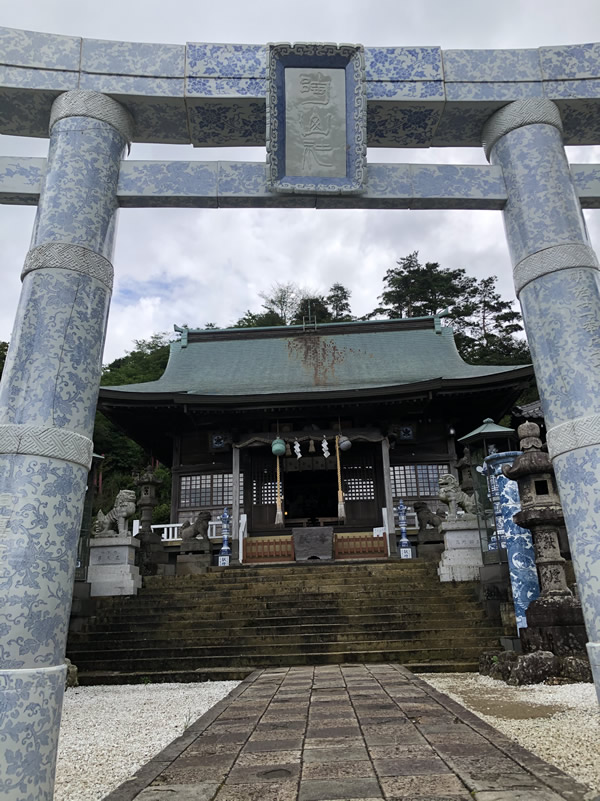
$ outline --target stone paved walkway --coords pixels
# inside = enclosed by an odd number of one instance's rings
[[[510,740],[398,664],[350,665],[268,669],[257,671],[126,782],[106,797],[105,801],[325,801],[386,799],[397,801],[583,801],[587,788]]]

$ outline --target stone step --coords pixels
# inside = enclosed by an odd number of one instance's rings
[[[459,617],[451,613],[439,614],[434,617],[416,614],[408,616],[395,614],[379,615],[331,615],[312,618],[301,616],[261,618],[259,624],[254,620],[242,620],[238,617],[216,621],[181,620],[175,619],[164,623],[153,618],[144,622],[137,621],[117,622],[111,620],[91,626],[83,632],[73,633],[71,636],[75,642],[79,636],[93,636],[96,632],[101,633],[138,632],[145,635],[149,632],[157,632],[166,629],[176,638],[186,631],[213,631],[218,628],[224,628],[232,632],[232,637],[237,632],[255,631],[269,633],[292,630],[311,630],[351,628],[377,631],[389,628],[406,628],[427,626],[451,629],[467,624],[471,627],[489,626],[483,611],[465,612]]]
[[[403,598],[387,599],[375,598],[358,603],[356,598],[342,596],[334,599],[317,597],[305,596],[292,600],[282,600],[276,597],[265,599],[245,599],[244,605],[236,605],[233,598],[226,604],[208,604],[204,603],[188,604],[171,603],[160,607],[156,605],[140,605],[133,601],[125,603],[110,610],[99,610],[96,617],[100,619],[108,616],[112,618],[119,617],[144,616],[153,610],[157,613],[195,617],[206,616],[232,616],[232,610],[239,609],[239,613],[247,617],[261,612],[271,612],[275,616],[284,616],[290,610],[294,610],[297,614],[304,613],[311,614],[341,613],[345,610],[350,614],[358,609],[364,612],[383,613],[393,610],[411,613],[416,609],[421,612],[447,611],[481,607],[478,600],[466,598],[449,596],[444,598],[422,599]]]
[[[118,597],[98,600],[96,613],[84,631],[70,636],[68,654],[79,668],[83,683],[110,683],[116,675],[119,682],[169,679],[190,680],[201,677],[241,677],[258,667],[391,661],[432,670],[475,670],[480,652],[496,646],[503,631],[487,622],[473,582],[441,585],[436,575],[436,566],[426,562],[392,560],[327,564],[212,568],[204,575],[167,578],[149,577],[137,597]]]
[[[74,632],[70,638],[70,643],[90,642],[94,641],[101,642],[117,638],[134,643],[138,640],[146,640],[150,635],[162,639],[180,640],[183,636],[192,637],[214,636],[216,632],[226,632],[221,636],[236,637],[254,636],[259,637],[299,635],[335,635],[341,632],[359,633],[363,632],[418,631],[438,630],[443,631],[452,631],[463,628],[474,629],[486,629],[495,628],[482,614],[477,617],[422,619],[418,617],[410,621],[403,618],[381,620],[375,619],[370,622],[341,622],[334,618],[331,622],[307,623],[301,618],[294,618],[294,622],[287,624],[277,619],[275,624],[270,626],[248,625],[243,626],[235,625],[239,621],[230,621],[234,625],[216,626],[212,624],[195,625],[185,625],[180,622],[173,623],[166,627],[151,625],[146,626],[112,625],[102,628],[97,627],[90,631]]]
[[[336,644],[335,648],[328,649],[323,648],[274,654],[264,653],[238,653],[227,656],[225,665],[230,668],[240,667],[255,668],[269,666],[286,666],[320,664],[335,664],[351,662],[367,663],[396,662],[405,665],[412,663],[427,664],[432,662],[451,661],[476,662],[482,649],[479,645],[466,647],[370,649],[364,650],[357,648],[341,648]],[[171,670],[176,666],[178,670],[194,670],[223,666],[223,655],[178,656],[174,659],[166,655],[155,658],[143,658],[137,653],[118,660],[105,654],[103,659],[92,653],[89,659],[77,658],[73,659],[82,673],[90,670],[103,671],[141,672]]]
[[[185,671],[174,670],[122,672],[118,671],[90,671],[78,674],[81,686],[128,684],[145,684],[170,682],[185,683],[215,681],[242,680],[253,672],[256,668],[238,668],[219,667]],[[404,663],[411,671],[420,673],[455,672],[476,672],[478,668],[478,661],[434,661],[426,663]]]
[[[404,641],[419,642],[434,641],[439,643],[443,641],[456,642],[478,641],[492,637],[496,639],[503,635],[503,627],[480,627],[474,631],[468,627],[451,629],[433,628],[422,628],[392,629],[379,632],[342,629],[336,632],[328,631],[317,633],[302,633],[294,630],[285,634],[278,632],[272,635],[258,634],[248,631],[238,630],[234,633],[230,630],[194,633],[186,632],[179,637],[167,636],[165,631],[147,632],[145,636],[117,635],[100,636],[96,634],[86,639],[82,638],[72,641],[70,647],[72,652],[93,651],[109,651],[145,647],[167,650],[192,648],[231,647],[245,648],[267,646],[287,646],[294,643],[303,644],[330,642],[343,643],[347,642],[368,641],[385,643]]]
[[[313,581],[252,584],[248,582],[228,586],[216,585],[209,587],[198,586],[166,587],[161,591],[157,588],[143,588],[138,596],[153,599],[168,597],[224,596],[231,593],[246,595],[266,596],[275,591],[282,595],[295,595],[308,591],[337,594],[374,592],[378,589],[386,593],[400,592],[404,593],[415,592],[423,593],[434,588],[443,593],[455,592],[465,594],[476,592],[472,583],[454,586],[450,583],[441,583],[435,579],[427,580],[411,579],[410,581],[380,580],[375,577],[366,582],[355,581],[342,583]]]
[[[396,592],[392,593],[335,593],[306,592],[293,595],[270,594],[266,596],[229,594],[215,596],[184,597],[179,596],[151,599],[144,596],[126,603],[109,607],[98,607],[98,614],[110,614],[120,610],[127,611],[133,609],[143,612],[149,609],[161,610],[165,608],[185,609],[193,608],[199,611],[239,605],[247,609],[261,609],[278,607],[282,609],[297,606],[305,608],[312,606],[323,607],[327,605],[336,606],[354,604],[361,607],[375,605],[382,607],[397,604],[417,606],[421,605],[450,603],[455,605],[459,603],[478,603],[478,599],[469,594],[442,592],[434,594],[425,592],[413,593]]]

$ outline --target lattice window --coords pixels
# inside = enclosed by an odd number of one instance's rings
[[[371,501],[375,499],[374,473],[372,464],[351,464],[349,465],[342,465],[342,480],[345,500],[350,501]]]
[[[231,506],[233,502],[233,475],[229,473],[206,473],[202,474],[181,476],[180,489],[180,507],[200,507]],[[240,504],[243,504],[243,474],[240,474]]]
[[[449,472],[448,464],[418,464],[416,465],[395,465],[390,468],[392,490],[393,496],[397,498],[418,497],[437,497],[439,490],[439,477]]]
[[[252,501],[253,505],[276,505],[277,493],[276,470],[273,460],[265,460],[258,459],[253,463],[252,476]],[[283,481],[280,492],[283,494]]]

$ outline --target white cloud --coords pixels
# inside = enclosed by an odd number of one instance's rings
[[[120,213],[115,259],[115,291],[104,359],[109,362],[131,347],[131,342],[171,328],[173,323],[228,325],[247,310],[260,308],[258,293],[277,281],[293,281],[324,292],[336,280],[350,287],[354,312],[363,315],[376,305],[384,273],[400,257],[418,249],[423,260],[465,269],[478,277],[496,273],[504,296],[514,297],[508,252],[500,212],[441,211],[259,210],[124,209]],[[571,0],[567,8],[558,0],[504,0],[490,18],[490,7],[479,0],[328,0],[305,0],[299,5],[276,0],[230,0],[225,9],[209,0],[171,0],[167,7],[162,0],[105,0],[100,5],[71,0],[31,0],[2,9],[4,26],[118,40],[184,43],[188,41],[242,42],[293,41],[359,41],[367,45],[437,45],[447,48],[534,47],[588,41],[600,16],[597,0]],[[29,243],[35,209],[3,207],[0,217],[0,233],[3,243],[3,291],[0,295],[0,340],[9,338],[18,297],[20,271]],[[264,160],[264,149],[195,150],[185,146],[134,145],[131,158]],[[458,150],[369,150],[370,162],[486,163],[481,149],[469,148]],[[4,137],[0,144],[1,154],[45,156],[47,141]],[[600,148],[568,148],[572,162],[598,161]],[[596,210],[585,212],[592,240],[600,245],[600,215]]]

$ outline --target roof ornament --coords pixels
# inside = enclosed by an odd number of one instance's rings
[[[180,343],[182,348],[186,348],[188,345],[188,332],[189,330],[187,326],[179,327],[181,326],[174,325],[174,331],[181,334]]]

